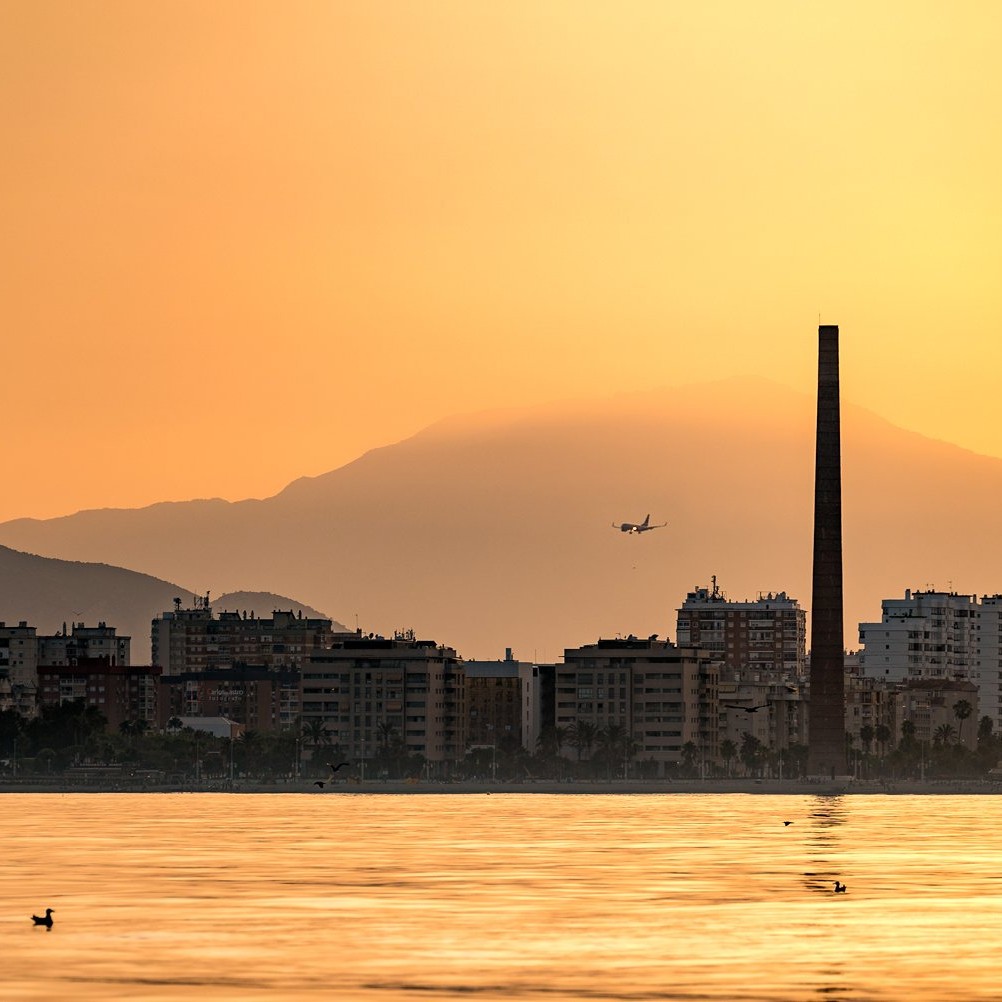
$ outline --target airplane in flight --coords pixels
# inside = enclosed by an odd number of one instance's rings
[[[649,524],[650,514],[648,514],[643,522],[638,524],[626,522],[618,525],[613,523],[613,527],[618,529],[623,532],[633,534],[638,534],[658,528],[667,526],[668,522],[653,525]]]

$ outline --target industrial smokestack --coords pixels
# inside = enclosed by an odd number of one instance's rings
[[[842,537],[838,325],[819,325],[819,347],[813,569],[811,620],[811,649],[808,771],[811,776],[835,777],[846,773]]]

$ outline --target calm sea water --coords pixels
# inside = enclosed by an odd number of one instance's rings
[[[1002,797],[982,796],[480,795],[7,794],[0,797],[2,900],[0,919],[0,997],[16,999],[400,999],[775,1000],[961,1000],[1002,998]],[[48,906],[55,910],[53,929],[33,928],[28,917]],[[836,878],[849,885],[846,895],[832,893]]]

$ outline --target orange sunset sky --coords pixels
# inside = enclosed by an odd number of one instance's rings
[[[961,2],[586,2],[335,2],[0,0],[0,200],[4,482],[0,519],[204,496],[268,496],[299,475],[320,473],[452,413],[757,373],[813,393],[818,318],[842,326],[842,396],[919,432],[1002,457],[1002,3]]]

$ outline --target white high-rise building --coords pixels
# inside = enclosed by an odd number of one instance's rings
[[[983,596],[980,611],[980,654],[979,677],[971,680],[978,684],[979,690],[980,714],[992,718],[995,734],[1002,732],[1002,595]]]
[[[861,675],[897,683],[908,679],[945,679],[968,680],[980,685],[980,639],[981,607],[976,595],[966,595],[950,592],[905,590],[904,599],[883,599],[881,622],[859,624]]]

